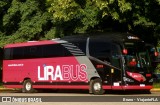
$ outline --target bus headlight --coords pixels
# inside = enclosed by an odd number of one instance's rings
[[[123,77],[123,80],[126,82],[133,82],[135,81],[126,77]]]

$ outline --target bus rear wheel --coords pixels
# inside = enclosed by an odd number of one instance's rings
[[[22,92],[27,93],[32,93],[34,90],[32,86],[32,81],[29,79],[25,80],[24,79],[23,85]]]
[[[90,84],[92,91],[92,93],[96,95],[100,95],[104,94],[105,91],[103,90],[102,85],[101,79],[98,78],[96,79],[91,80],[91,84]]]

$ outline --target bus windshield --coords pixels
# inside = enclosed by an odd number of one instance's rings
[[[142,70],[145,68],[146,69],[151,66],[149,55],[147,50],[145,49],[144,44],[143,42],[127,42],[125,43],[125,47],[127,50],[127,54],[124,56],[125,60],[125,64],[127,68],[127,70],[134,72]]]

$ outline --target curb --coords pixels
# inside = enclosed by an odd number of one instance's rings
[[[0,88],[0,91],[8,91],[15,90],[17,89],[9,88]]]
[[[160,91],[160,88],[154,88],[149,91],[153,92],[157,92]]]

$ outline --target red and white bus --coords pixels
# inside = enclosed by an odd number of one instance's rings
[[[152,76],[152,72],[150,68],[151,63],[149,57],[147,50],[145,48],[145,43],[135,36],[128,34],[120,34],[116,33],[114,34],[110,34],[103,36],[100,35],[96,36],[83,36],[69,37],[58,39],[43,41],[36,41],[21,43],[9,44],[4,47],[3,74],[3,82],[5,87],[12,88],[22,88],[22,92],[33,92],[33,90],[38,88],[45,89],[88,89],[90,93],[99,94],[103,94],[105,90],[145,90],[149,91],[152,87],[153,80]]]

